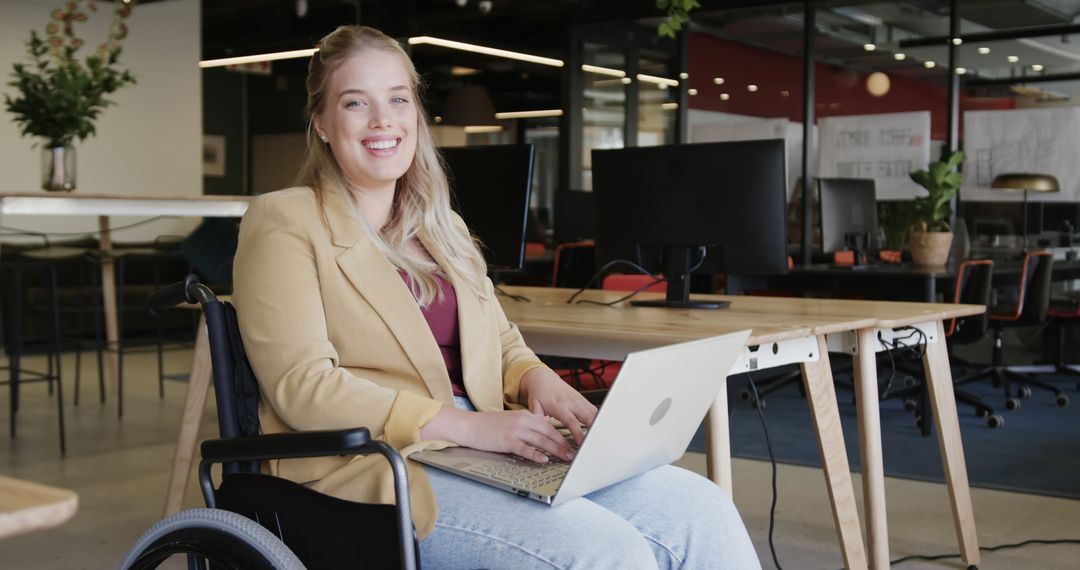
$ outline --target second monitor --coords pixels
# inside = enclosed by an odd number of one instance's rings
[[[787,272],[785,155],[784,140],[747,141],[644,147],[593,151],[592,159],[596,210],[596,248],[598,265],[619,259],[639,262],[654,271],[659,270],[668,278],[667,300],[635,303],[700,309],[711,305],[689,299],[690,275],[694,271],[748,275],[773,275]]]
[[[854,248],[862,253],[879,250],[877,210],[875,191],[874,179],[844,178],[819,178],[818,183],[820,195],[822,249],[825,254]]]
[[[459,212],[469,228],[481,240],[489,270],[520,270],[524,262],[525,236],[529,208],[534,159],[534,146],[528,145],[502,145],[444,148],[439,150],[445,160],[454,208]]]

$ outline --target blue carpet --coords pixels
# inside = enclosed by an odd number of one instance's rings
[[[1067,407],[1058,408],[1050,392],[1038,390],[1015,411],[1005,410],[1003,395],[988,382],[969,385],[964,388],[982,397],[1005,418],[1004,427],[989,429],[984,420],[976,417],[971,407],[960,404],[960,426],[971,486],[1080,499],[1080,395],[1076,391],[1077,379],[1047,376],[1049,380],[1062,387],[1072,400]],[[900,400],[881,401],[882,444],[885,471],[888,476],[943,482],[944,476],[935,430],[931,437],[921,437],[912,413],[905,412]],[[819,454],[806,400],[800,397],[797,386],[792,384],[767,396],[764,411],[774,452],[779,462],[819,467]],[[746,381],[736,376],[729,387],[731,414],[730,419],[733,456],[768,461],[768,453],[757,412],[738,396]],[[853,470],[859,470],[858,432],[852,391],[838,387],[837,391],[847,451]],[[703,451],[704,436],[700,429],[689,447],[693,451]]]

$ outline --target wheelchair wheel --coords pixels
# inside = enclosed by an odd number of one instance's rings
[[[304,570],[303,564],[276,536],[254,521],[236,513],[219,509],[198,508],[182,511],[159,521],[137,540],[120,566],[124,570],[153,569],[173,555],[181,554],[195,557],[197,568],[206,568],[205,560],[210,563],[210,568],[294,570]]]

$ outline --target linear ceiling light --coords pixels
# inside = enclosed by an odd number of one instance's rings
[[[317,51],[316,47],[311,49],[296,50],[262,54],[219,59],[199,61],[199,68],[206,68],[245,64],[250,63],[288,59],[309,57]]]
[[[502,131],[504,127],[496,125],[492,126],[484,125],[478,126],[465,126],[463,131],[467,134],[497,133]]]
[[[523,61],[556,67],[563,67],[563,62],[557,59],[544,57],[518,52],[482,46],[427,36],[410,37],[407,42],[411,45],[433,45],[453,49]]]
[[[548,110],[536,110],[528,111],[506,112],[499,112],[495,113],[495,117],[500,120],[507,119],[535,118],[546,117],[558,117],[563,115],[563,111],[560,109],[550,109]]]
[[[671,87],[677,87],[679,84],[678,80],[638,73],[636,77],[640,81],[652,83],[659,85],[663,85]]]
[[[615,69],[585,64],[580,66],[583,71],[598,74],[621,78],[625,77],[626,73],[624,71]]]

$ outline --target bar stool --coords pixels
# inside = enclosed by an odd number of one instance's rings
[[[131,342],[125,336],[126,313],[131,312],[145,313],[145,305],[141,297],[139,303],[127,303],[130,270],[136,263],[145,263],[151,267],[152,287],[157,288],[168,282],[175,280],[175,276],[165,274],[166,264],[171,262],[184,265],[177,274],[183,275],[190,272],[190,267],[184,255],[178,250],[185,237],[164,235],[156,238],[150,246],[120,247],[114,249],[108,254],[113,258],[116,278],[118,340],[116,348],[117,354],[117,408],[118,418],[123,416],[124,357]],[[162,321],[158,319],[155,324],[156,329],[155,344],[157,355],[159,398],[164,398],[164,381],[167,376],[164,371],[164,346]],[[100,313],[100,292],[95,298],[95,317]],[[95,338],[100,338],[101,319],[96,319]],[[102,260],[100,251],[97,251],[92,255],[98,265]],[[95,287],[100,287],[100,277],[95,277]]]
[[[27,261],[6,261],[0,266],[0,270],[5,278],[5,290],[9,292],[9,304],[4,307],[4,332],[10,341],[8,348],[8,380],[10,399],[9,406],[10,416],[9,420],[10,438],[15,439],[17,424],[16,420],[20,402],[20,383],[42,381],[52,384],[54,380],[57,404],[59,437],[61,455],[66,454],[66,444],[60,351],[60,337],[58,291],[55,266],[47,262]],[[24,327],[27,308],[32,307],[27,303],[24,276],[30,273],[35,273],[43,278],[49,332],[46,351],[46,372],[41,372],[23,369],[22,362],[24,347]],[[22,377],[30,374],[29,380]]]
[[[60,336],[61,343],[75,347],[75,385],[74,404],[78,405],[80,401],[82,354],[86,342],[83,336],[87,312],[91,312],[95,317],[91,322],[100,323],[100,306],[91,298],[98,279],[92,255],[98,250],[96,244],[79,245],[78,242],[60,245],[52,244],[46,236],[40,235],[45,243],[41,246],[23,249],[18,252],[18,257],[27,260],[50,265],[57,274],[64,274],[68,272],[57,270],[75,264],[78,276],[75,285],[78,291],[76,305],[74,309],[77,322],[74,336],[68,337]],[[97,354],[97,367],[100,403],[105,403],[104,377],[104,365],[102,352],[103,340],[99,324],[94,327],[95,337],[92,344]],[[59,313],[64,313],[64,307],[57,300]]]

